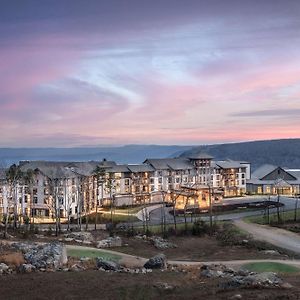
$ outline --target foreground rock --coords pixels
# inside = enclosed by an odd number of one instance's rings
[[[250,274],[246,276],[236,276],[231,279],[228,283],[229,286],[246,287],[272,287],[277,286],[279,287],[283,283],[281,279],[278,277],[276,273],[270,272],[262,272],[264,273],[254,274]]]
[[[34,265],[30,264],[22,264],[21,266],[20,264],[19,271],[22,273],[31,273],[35,271],[36,271],[36,267]]]
[[[9,266],[4,263],[0,263],[0,276],[1,274],[5,274],[9,273]]]
[[[65,236],[65,241],[69,242],[74,241],[79,243],[88,244],[92,244],[94,241],[94,239],[91,233],[89,232],[83,231],[79,231],[81,232],[74,232],[63,235]]]
[[[250,287],[254,288],[265,287],[285,287],[283,282],[276,273],[270,272],[257,273],[248,271],[243,269],[236,271],[221,264],[214,265],[203,265],[201,268],[200,275],[210,278],[226,278],[229,280],[221,283],[220,287],[224,289]]]
[[[150,240],[157,249],[163,250],[171,248],[177,248],[177,245],[160,237],[155,237],[157,236],[150,238]]]
[[[98,269],[101,269],[109,271],[117,271],[121,269],[121,266],[117,263],[112,261],[106,260],[101,257],[97,257],[96,260],[96,265]]]
[[[121,247],[122,245],[122,239],[120,237],[116,236],[117,237],[108,237],[108,238],[97,242],[97,248],[104,248],[117,247]]]
[[[21,250],[24,254],[25,261],[33,266],[38,269],[57,269],[61,267],[68,262],[67,257],[66,249],[64,245],[59,243],[49,243],[40,245],[33,244],[29,244],[13,245]]]
[[[149,269],[165,269],[167,267],[166,256],[163,254],[159,254],[151,258],[145,263],[144,268]]]

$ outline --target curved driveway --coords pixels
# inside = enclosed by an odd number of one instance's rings
[[[289,231],[278,228],[268,226],[264,225],[260,225],[251,223],[247,223],[241,220],[237,220],[233,223],[244,231],[246,231],[252,235],[254,239],[264,241],[274,245],[278,247],[286,249],[294,252],[300,255],[300,235]]]

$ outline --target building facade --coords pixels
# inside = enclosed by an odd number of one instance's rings
[[[263,165],[254,172],[253,173],[251,179],[247,181],[247,193],[251,194],[266,195],[286,195],[291,196],[300,194],[300,169],[286,169],[279,166],[267,165]]]
[[[4,169],[0,173],[0,213],[14,212],[34,218],[52,218],[58,215],[62,218],[73,218],[93,212],[104,206],[124,206],[163,202],[172,202],[176,207],[185,208],[206,208],[213,202],[219,203],[223,197],[241,195],[246,192],[246,181],[250,173],[250,164],[244,162],[226,161],[212,161],[212,157],[206,154],[200,154],[196,156],[185,158],[147,159],[141,164],[121,165],[111,161],[69,162],[25,161],[19,163],[19,168],[26,179],[20,180],[13,185],[7,181]],[[25,175],[30,173],[30,180]]]

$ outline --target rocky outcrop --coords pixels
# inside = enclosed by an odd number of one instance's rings
[[[149,239],[157,249],[163,250],[171,248],[176,248],[177,246],[177,245],[167,240],[160,237],[154,236]]]
[[[112,261],[106,260],[101,257],[97,257],[96,260],[96,265],[98,269],[100,269],[112,271],[117,271],[121,269],[120,265],[117,263]]]
[[[166,256],[163,254],[159,254],[151,258],[145,263],[144,267],[147,269],[165,269],[167,266]]]
[[[4,263],[0,263],[0,275],[4,274],[8,274],[10,270],[9,266]]]
[[[224,278],[229,279],[219,285],[224,289],[236,288],[245,287],[283,287],[283,282],[276,273],[270,272],[257,273],[248,271],[243,269],[236,271],[221,264],[214,265],[203,265],[200,271],[200,275],[211,278]]]
[[[26,252],[24,253],[24,257],[27,263],[31,264],[38,269],[57,269],[61,267],[67,263],[67,257],[66,250],[65,246],[59,243],[47,243],[49,244],[37,245],[33,245],[30,249],[26,248]]]
[[[20,264],[19,271],[21,273],[31,273],[35,271],[36,271],[36,267],[34,265],[30,264],[22,264],[21,266]]]
[[[79,231],[81,232],[75,232],[69,233],[64,235],[65,238],[63,239],[67,242],[71,242],[73,241],[78,243],[82,243],[88,245],[93,243],[94,241],[94,239],[91,233],[89,232],[83,231]]]
[[[108,237],[107,239],[101,240],[97,242],[97,248],[103,248],[118,247],[122,246],[122,239],[120,237],[116,236],[117,237]]]

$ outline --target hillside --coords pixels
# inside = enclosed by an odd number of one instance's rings
[[[108,160],[113,160],[119,163],[141,163],[147,158],[161,158],[173,156],[177,156],[177,154],[192,148],[192,146],[180,146],[172,145],[168,146],[156,145],[125,145],[127,146],[114,147],[66,148],[0,148],[0,166],[7,166],[13,163],[17,163],[21,160],[39,160],[62,161],[78,161],[101,160],[105,158]]]
[[[198,146],[184,152],[180,156],[188,157],[189,155],[204,152],[210,154],[216,159],[220,160],[225,159],[242,160],[251,162],[254,169],[261,165],[266,163],[269,164],[279,165],[284,167],[295,168],[300,168],[300,139],[283,139],[281,140],[258,141],[226,144],[208,145]]]

